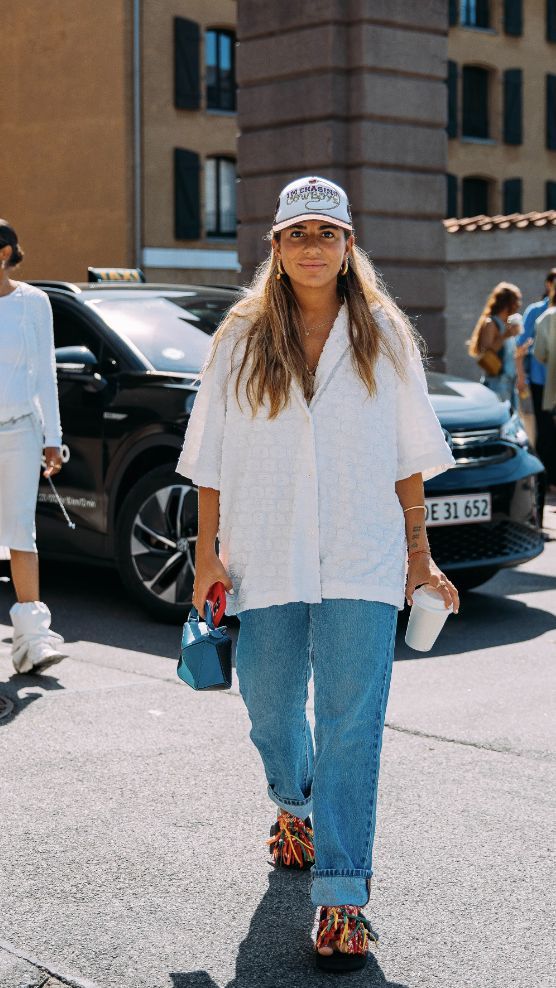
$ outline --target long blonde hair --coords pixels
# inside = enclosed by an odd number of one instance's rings
[[[487,300],[484,308],[474,328],[470,339],[467,343],[469,356],[476,357],[481,354],[480,341],[482,331],[487,321],[491,318],[510,306],[520,296],[520,290],[516,285],[506,282],[499,282],[492,291]]]
[[[311,381],[303,348],[303,333],[300,309],[288,276],[284,274],[277,280],[278,267],[275,255],[272,250],[266,260],[258,267],[251,284],[240,301],[230,310],[215,335],[209,365],[220,342],[232,329],[238,317],[249,322],[247,329],[239,335],[235,345],[246,344],[236,381],[236,397],[239,403],[240,382],[247,373],[245,390],[253,415],[268,399],[270,419],[276,417],[287,404],[292,378],[300,382],[307,396],[310,392]],[[391,361],[400,376],[404,375],[403,348],[423,347],[423,342],[407,318],[387,292],[366,253],[355,246],[349,255],[350,261],[346,276],[338,274],[338,297],[347,307],[353,364],[371,396],[376,395],[375,365],[380,353],[384,353]],[[371,308],[378,305],[392,327],[392,333],[387,333],[378,323]]]

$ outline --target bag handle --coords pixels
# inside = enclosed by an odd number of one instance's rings
[[[205,603],[205,613],[204,620],[209,630],[214,631],[218,630],[214,624],[213,619],[211,606],[208,600]],[[201,619],[199,614],[195,606],[192,606],[188,616],[188,622],[194,622],[198,623]]]

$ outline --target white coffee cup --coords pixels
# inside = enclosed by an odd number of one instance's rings
[[[416,589],[413,594],[413,600],[406,632],[405,643],[414,650],[426,652],[433,647],[448,616],[453,610],[453,604],[447,608],[441,595],[431,587],[423,586]]]
[[[519,313],[515,313],[508,316],[507,321],[508,326],[512,327],[512,332],[516,335],[520,335],[523,331],[523,316]]]

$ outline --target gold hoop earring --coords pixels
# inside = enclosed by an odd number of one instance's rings
[[[342,276],[346,276],[348,272],[349,267],[349,263],[347,257],[346,258],[342,267],[340,270],[339,274]]]
[[[277,262],[277,268],[276,279],[281,281],[281,277],[285,274],[284,270],[282,266],[280,257],[278,257]]]

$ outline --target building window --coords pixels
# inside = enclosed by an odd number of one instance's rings
[[[463,179],[462,184],[462,212],[464,217],[470,217],[490,214],[490,180],[479,177],[471,176]]]
[[[235,161],[229,158],[221,157],[206,158],[205,165],[205,228],[207,236],[224,237],[236,237],[236,170]]]
[[[206,32],[205,41],[206,73],[206,96],[207,108],[228,111],[236,111],[235,57],[234,53],[235,37],[234,32],[210,29]]]
[[[463,26],[481,28],[490,28],[490,4],[489,0],[461,0],[460,5],[460,22]]]
[[[514,214],[520,214],[522,211],[522,179],[518,178],[504,180],[503,187],[503,212],[505,215]]]
[[[463,83],[462,88],[463,105],[462,116],[462,136],[484,139],[489,138],[489,70],[474,66],[464,66],[462,74]]]

